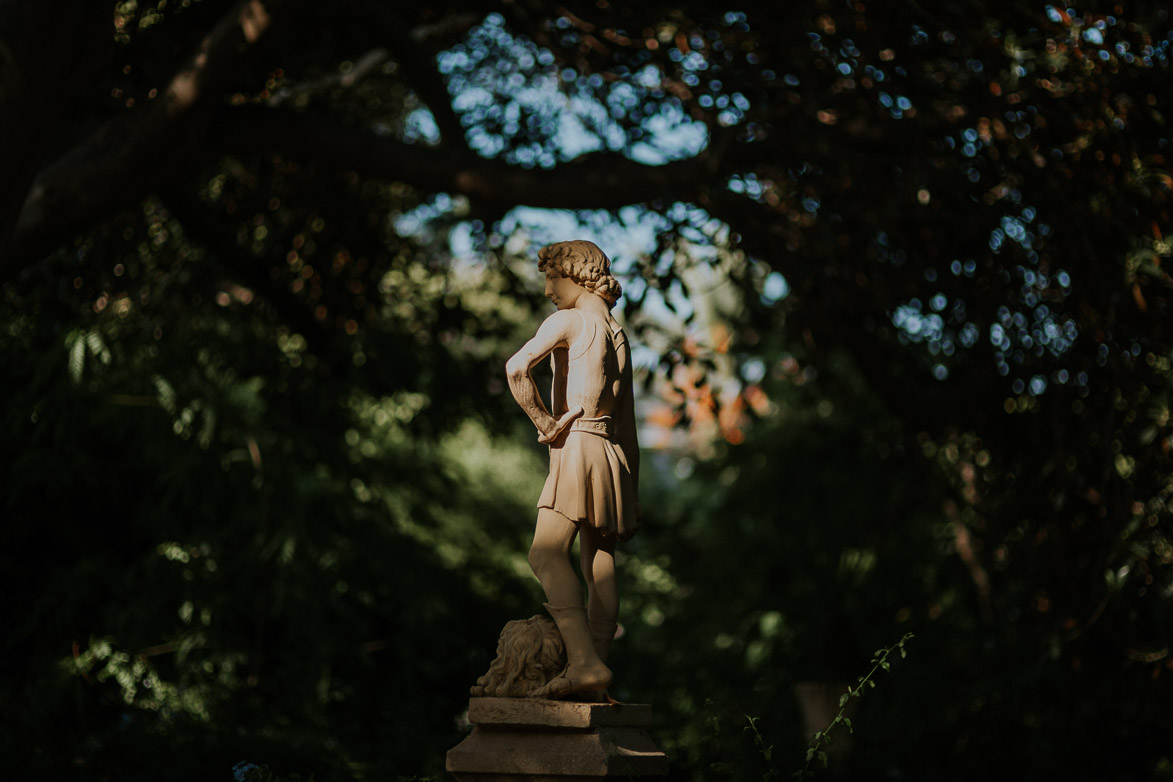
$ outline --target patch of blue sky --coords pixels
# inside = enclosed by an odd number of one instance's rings
[[[755,200],[761,201],[768,186],[759,180],[754,172],[748,172],[743,174],[733,176],[728,180],[727,187],[732,192],[746,195]]]
[[[776,270],[768,274],[763,283],[761,296],[764,304],[773,304],[786,298],[790,292],[790,285],[784,276]]]
[[[581,83],[574,71],[560,76],[551,66],[535,71],[503,73],[494,68],[479,66],[483,51],[470,56],[467,47],[440,54],[441,69],[449,74],[449,89],[453,96],[453,107],[469,127],[468,142],[478,153],[491,158],[503,153],[506,161],[524,163],[508,139],[519,131],[521,115],[552,118],[551,131],[542,143],[544,149],[530,156],[544,168],[602,148],[620,152],[639,162],[654,165],[697,155],[709,142],[707,126],[687,116],[676,101],[658,98],[655,112],[641,122],[642,139],[631,143],[621,121],[645,99],[637,90],[657,90],[663,78],[660,70],[650,65],[637,72],[633,83],[619,82],[600,100],[595,91],[602,84]],[[513,48],[534,48],[538,55],[529,57],[530,63],[547,61],[547,53],[528,42],[509,44]],[[742,97],[723,120],[728,124],[740,121],[743,102],[748,109],[748,102]],[[490,132],[483,127],[486,120],[494,119],[504,132]],[[575,84],[570,96],[560,88],[560,80]]]
[[[1007,351],[1011,348],[1011,341],[1005,327],[999,323],[995,323],[990,326],[989,333],[989,337],[991,345],[1000,350]]]
[[[976,345],[980,337],[980,331],[974,322],[966,322],[960,330],[958,335],[961,345],[965,348],[971,348]]]
[[[650,90],[660,88],[663,82],[663,74],[657,65],[646,65],[633,75],[633,84]]]
[[[603,148],[603,143],[599,136],[588,131],[585,127],[581,118],[570,112],[558,112],[558,147],[562,155],[567,159],[571,159],[587,153],[597,151]]]
[[[926,342],[939,343],[946,339],[944,319],[937,313],[924,314],[922,303],[917,299],[913,299],[908,303],[897,307],[892,316],[892,324],[910,341],[916,343]]]
[[[462,198],[454,198],[446,193],[438,193],[412,210],[391,217],[397,234],[405,236],[411,236],[425,242],[437,239],[437,219],[452,212],[462,206],[467,210],[467,202]]]
[[[567,108],[580,122],[582,127],[589,128],[601,143],[611,150],[620,151],[626,146],[627,136],[622,127],[614,120],[606,106],[592,95],[581,94],[570,98]],[[565,155],[561,137],[554,142]]]
[[[913,108],[913,104],[907,96],[898,94],[894,96],[884,91],[880,91],[877,96],[878,102],[885,108],[889,110],[889,115],[894,119],[901,119],[905,113]]]
[[[627,82],[617,82],[611,87],[606,96],[606,102],[612,117],[619,120],[638,107],[640,102],[640,97],[635,87]]]
[[[493,105],[493,94],[488,90],[482,87],[473,85],[466,85],[453,95],[452,104],[454,110],[459,113],[465,113],[477,108],[487,107]]]
[[[708,62],[702,53],[693,49],[679,58],[674,57],[671,59],[678,59],[683,69],[689,72],[697,72],[707,70],[709,66]],[[675,48],[672,52],[676,52]]]
[[[1030,249],[1032,244],[1032,235],[1026,230],[1025,226],[1021,220],[1012,216],[1004,216],[1001,221],[1001,230],[1005,235],[1025,249]]]
[[[740,367],[742,379],[748,384],[757,384],[765,377],[767,369],[765,362],[761,358],[752,357],[743,362]]]
[[[733,106],[729,106],[718,113],[718,124],[724,127],[730,127],[741,123],[744,119],[744,113]]]
[[[663,299],[677,318],[687,320],[692,318],[696,311],[690,296],[684,285],[679,279],[674,279],[663,294]]]
[[[567,210],[556,210],[519,207],[512,210],[500,224],[504,233],[515,227],[525,228],[536,243],[547,243],[571,237],[590,240],[605,248],[615,260],[616,273],[629,274],[635,257],[652,252],[656,245],[656,233],[663,228],[660,216],[638,206],[620,208],[615,220],[606,212],[589,215]]]
[[[411,112],[404,121],[403,140],[409,142],[422,141],[430,146],[438,144],[441,138],[438,126],[431,111],[423,106]]]
[[[959,276],[963,275],[969,278],[973,277],[976,271],[977,265],[973,259],[966,259],[964,262],[959,259],[954,259],[950,265],[950,270],[955,276]]]
[[[642,296],[647,287],[643,280],[633,275],[635,260],[655,253],[657,235],[668,227],[665,217],[642,206],[634,205],[619,209],[615,215],[605,211],[580,211],[519,207],[510,210],[494,229],[501,235],[509,238],[518,251],[568,239],[585,239],[599,245],[612,258],[614,271],[629,290]],[[471,222],[456,223],[449,235],[449,250],[454,257],[472,262],[479,257]],[[710,247],[702,243],[719,232],[727,230],[721,221],[709,218],[694,237],[699,243],[689,251],[701,259],[716,253]],[[418,230],[431,215],[440,213],[435,204],[428,203],[426,214],[416,215],[423,207],[400,218],[400,225]],[[445,197],[438,202],[449,206],[452,202]],[[655,291],[646,291],[654,299],[660,295]],[[671,265],[672,259],[669,254],[664,265]],[[538,275],[535,269],[533,276],[536,284]]]
[[[462,42],[437,57],[440,70],[447,75],[454,110],[461,116],[470,146],[480,154],[523,165],[549,166],[607,148],[648,166],[696,157],[711,141],[706,125],[689,117],[674,98],[664,95],[662,71],[652,64],[638,69],[631,80],[609,87],[597,79],[594,84],[570,69],[559,73],[549,52],[526,40],[511,37],[500,16],[491,15]],[[699,265],[713,260],[717,254],[714,245],[728,242],[728,228],[694,205],[674,204],[662,216],[636,204],[613,213],[519,207],[512,210],[491,230],[524,248],[572,238],[592,240],[614,258],[615,270],[630,294],[644,299],[645,312],[687,314],[692,305],[682,286],[665,292],[648,289],[645,279],[633,273],[635,259],[648,258],[656,251],[656,236],[674,222],[686,239],[684,251]],[[462,209],[463,199],[441,195],[395,220],[401,232],[423,236],[447,229],[449,249],[454,258],[469,263],[479,263],[477,238],[483,228],[471,221],[452,221],[452,212]],[[741,122],[750,103],[743,94],[721,95],[719,122],[726,125]],[[423,110],[409,119],[410,134],[425,141],[439,138],[432,114]],[[789,294],[789,285],[779,273],[766,275],[763,298],[776,301]],[[704,72],[709,65],[698,51],[681,57],[689,75]],[[634,110],[643,113],[639,137],[631,138],[623,124]],[[525,121],[531,142],[518,144],[516,137]],[[747,189],[751,197],[760,197],[763,187],[751,179]],[[671,264],[675,257],[671,250],[652,262]],[[533,126],[533,117],[542,117],[542,127]]]
[[[665,104],[658,113],[650,117],[641,124],[645,134],[645,139],[631,145],[627,152],[629,158],[647,165],[658,165],[677,160],[694,157],[709,145],[709,133],[705,125],[686,116],[681,108],[674,104]]]
[[[1010,355],[1020,365],[1025,357],[1025,351],[1039,357],[1049,355],[1053,358],[1059,358],[1070,350],[1079,334],[1077,324],[1071,318],[1060,320],[1047,305],[1039,305],[1027,313],[1011,310],[1004,306],[998,309],[998,322],[991,324],[989,331],[990,345],[1001,353]]]

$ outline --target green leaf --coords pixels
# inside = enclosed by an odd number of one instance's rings
[[[68,363],[68,367],[71,378],[76,383],[80,382],[84,369],[86,344],[83,333],[76,333],[67,338],[67,344],[70,348]]]
[[[169,382],[160,375],[154,375],[152,379],[157,391],[157,396],[160,406],[170,414],[175,415],[177,407],[175,391]]]
[[[90,330],[86,335],[86,341],[91,353],[104,364],[109,364],[111,360],[111,355],[102,338],[98,332]]]

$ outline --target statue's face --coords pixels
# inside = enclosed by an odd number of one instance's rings
[[[574,306],[578,298],[584,291],[580,285],[555,271],[551,271],[546,277],[545,296],[553,302],[558,309],[568,309]]]

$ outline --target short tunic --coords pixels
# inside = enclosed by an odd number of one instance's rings
[[[552,509],[575,523],[589,522],[606,536],[627,540],[638,530],[636,483],[623,448],[614,438],[613,423],[610,415],[597,418],[579,418],[550,448],[550,472],[536,507]]]

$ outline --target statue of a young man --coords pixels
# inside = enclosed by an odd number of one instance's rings
[[[635,433],[631,357],[625,334],[610,312],[622,291],[605,254],[590,241],[570,241],[550,245],[539,252],[539,269],[546,273],[546,295],[558,308],[507,364],[509,384],[514,397],[538,429],[540,441],[550,445],[550,472],[539,500],[536,531],[528,559],[547,596],[546,607],[560,630],[567,656],[567,669],[534,695],[538,697],[601,696],[613,679],[604,661],[617,628],[618,602],[614,557],[616,540],[627,540],[638,528],[637,484],[639,456]],[[553,359],[552,409],[547,411],[531,374],[532,368],[549,356]],[[570,561],[570,548],[576,536],[580,536],[581,566],[588,590],[587,608],[583,608],[581,585]]]

